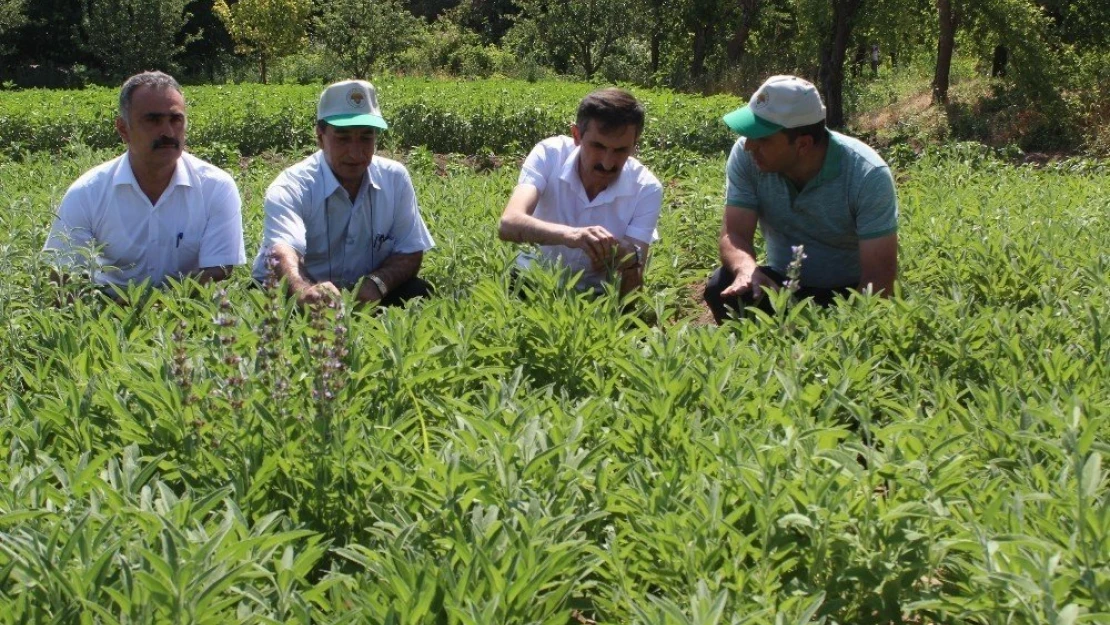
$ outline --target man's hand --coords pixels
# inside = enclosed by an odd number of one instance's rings
[[[721,297],[735,297],[750,292],[755,300],[761,299],[765,291],[777,291],[780,287],[775,281],[768,277],[759,269],[755,268],[751,273],[738,272],[732,283],[721,292]]]
[[[304,305],[330,301],[339,299],[341,296],[339,289],[330,281],[326,281],[315,284],[307,284],[294,290],[298,303]]]
[[[585,252],[590,259],[593,269],[598,270],[604,268],[618,251],[620,246],[620,241],[602,226],[587,226],[587,227],[571,229],[566,236],[566,247],[580,249]]]

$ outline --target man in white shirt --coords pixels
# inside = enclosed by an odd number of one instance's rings
[[[146,72],[130,77],[121,88],[116,128],[127,147],[126,153],[83,174],[68,190],[62,200],[44,248],[59,268],[88,270],[97,284],[114,287],[145,281],[159,286],[167,279],[194,278],[200,282],[227,279],[233,266],[245,263],[240,198],[234,179],[221,169],[184,152],[186,124],[185,103],[180,85],[169,75],[159,72]]]
[[[311,303],[336,297],[341,289],[353,289],[357,300],[392,305],[432,293],[430,285],[417,276],[424,252],[435,246],[418,209],[412,181],[403,164],[375,155],[377,131],[389,128],[379,109],[374,88],[368,81],[352,80],[332,84],[323,90],[318,104],[316,129],[319,151],[282,172],[267,190],[264,201],[265,217],[263,238],[254,265],[253,276],[257,281],[282,280],[301,303]]]
[[[644,124],[644,110],[631,94],[613,87],[592,92],[580,102],[571,137],[560,136],[542,140],[527,157],[516,186],[500,219],[499,234],[501,240],[537,244],[541,263],[564,266],[572,272],[583,272],[578,287],[598,290],[603,282],[619,278],[622,296],[641,286],[649,245],[658,239],[656,228],[662,205],[662,185],[633,155]],[[518,270],[527,270],[535,258],[522,252],[515,263]]]

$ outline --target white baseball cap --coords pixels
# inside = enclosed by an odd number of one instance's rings
[[[317,120],[325,121],[330,125],[342,127],[357,126],[366,126],[387,129],[388,125],[381,114],[377,101],[375,88],[371,83],[360,80],[349,80],[332,84],[325,88],[320,96],[317,111]]]
[[[815,124],[825,119],[826,111],[816,87],[810,82],[795,76],[779,75],[767,79],[753,95],[748,104],[725,115],[722,119],[730,129],[742,136],[755,139],[768,136],[785,128],[795,128]]]

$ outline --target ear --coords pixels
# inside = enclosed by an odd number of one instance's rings
[[[571,124],[571,134],[573,138],[574,142],[576,146],[580,145],[582,138],[580,134],[579,129],[576,124]]]
[[[123,118],[117,116],[115,120],[115,127],[118,134],[125,144],[129,144],[129,131],[127,124]]]
[[[323,149],[324,130],[322,130],[317,125],[316,130],[317,148]]]

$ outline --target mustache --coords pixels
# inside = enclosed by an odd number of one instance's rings
[[[619,170],[615,166],[607,169],[600,164],[598,164],[593,167],[593,170],[598,172],[605,173],[614,173]]]
[[[172,137],[164,136],[156,140],[152,144],[152,149],[158,149],[164,147],[172,147],[179,150],[181,146],[180,141]]]

